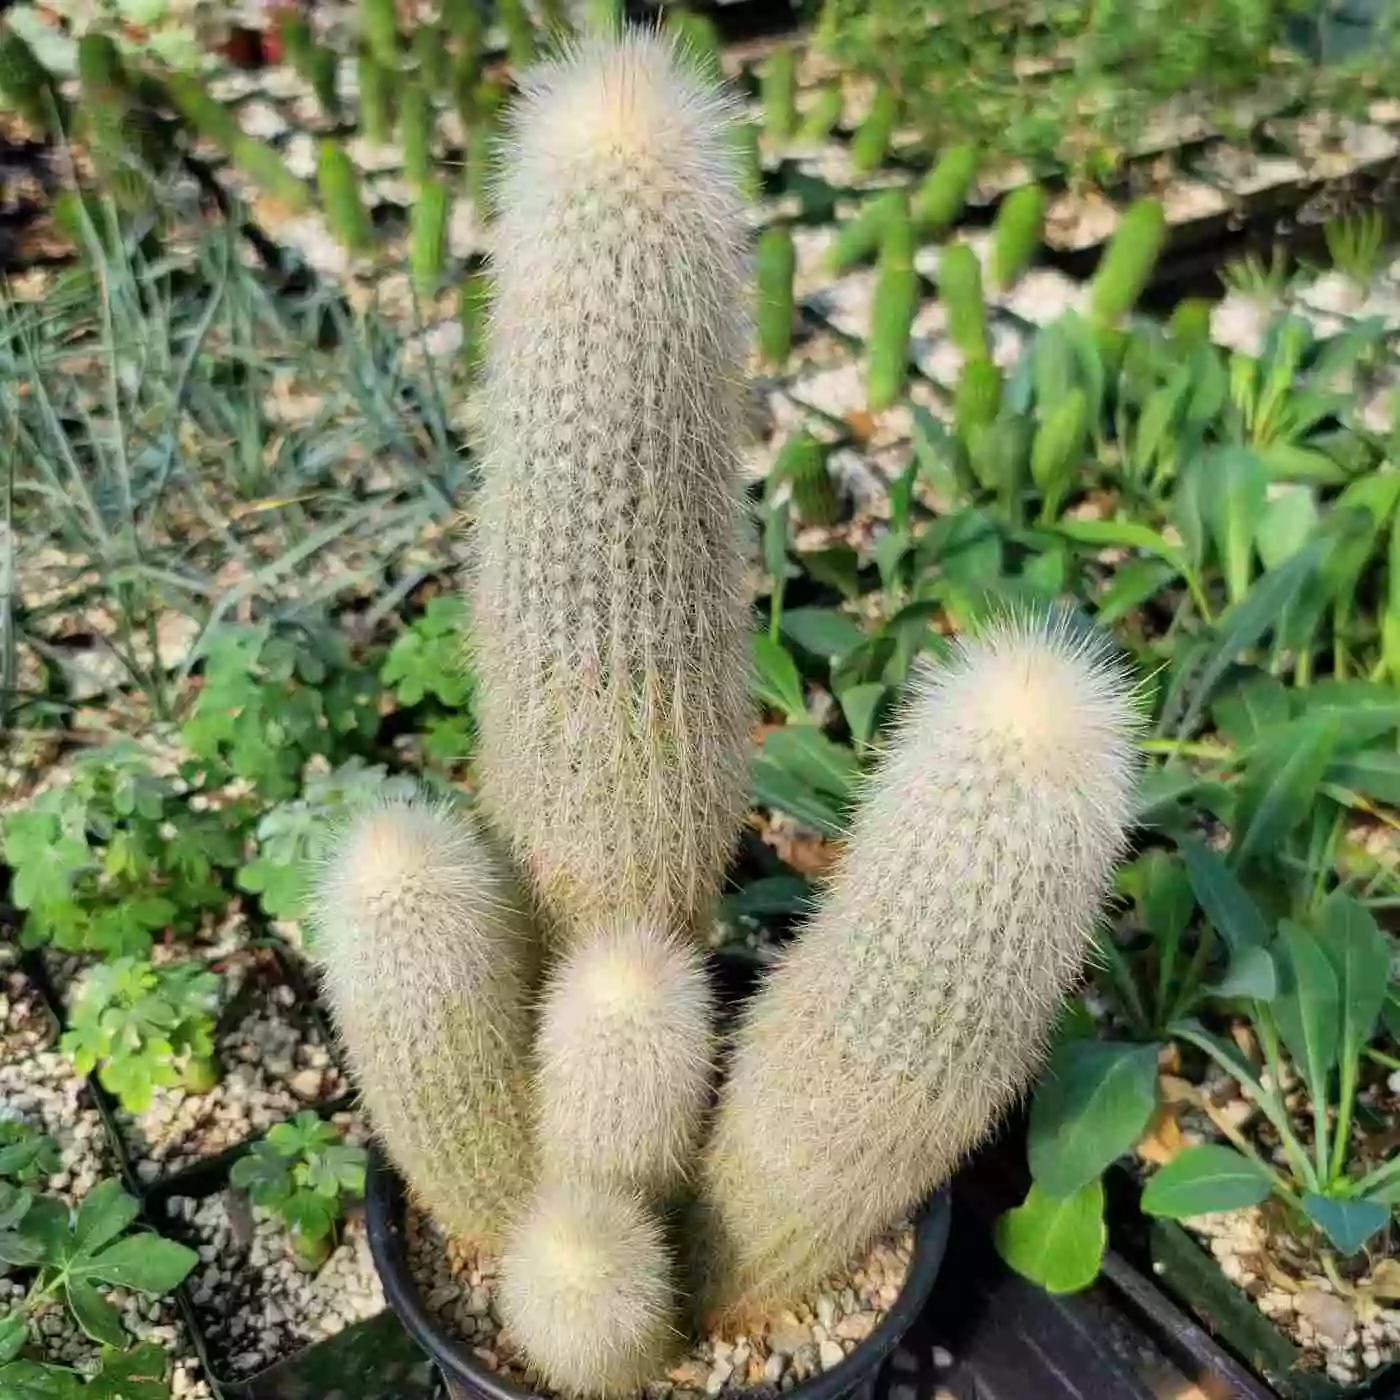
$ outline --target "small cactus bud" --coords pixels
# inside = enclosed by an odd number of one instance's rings
[[[760,354],[770,365],[785,365],[791,346],[795,308],[793,283],[796,259],[791,230],[787,225],[774,225],[764,230],[758,241],[755,260],[758,301],[757,325]]]
[[[872,413],[889,407],[899,399],[907,377],[910,333],[919,299],[919,276],[914,266],[915,238],[908,216],[902,211],[887,226],[881,252],[872,304],[870,337],[868,341],[867,404]]]
[[[1036,183],[1014,190],[1003,200],[994,224],[991,263],[992,282],[997,289],[1003,291],[1009,288],[1021,274],[1034,256],[1042,238],[1047,201],[1044,190]]]
[[[720,42],[717,30],[707,16],[692,11],[672,9],[664,21],[668,32],[678,40],[678,54],[702,81],[718,84],[724,79]]]
[[[1163,207],[1158,200],[1144,199],[1133,204],[1126,212],[1103,254],[1090,286],[1091,319],[1100,325],[1110,326],[1131,311],[1148,284],[1164,243],[1167,229]]]
[[[969,143],[952,146],[944,152],[933,169],[917,187],[911,202],[911,212],[917,233],[924,238],[937,237],[953,226],[961,215],[977,171],[979,160],[977,148]]]
[[[938,292],[946,310],[950,339],[966,360],[990,358],[991,352],[979,261],[973,249],[965,244],[954,244],[943,250],[937,268]]]
[[[828,467],[825,449],[804,430],[800,430],[785,441],[779,452],[772,471],[773,485],[785,480],[790,484],[791,500],[803,524],[829,528],[840,520],[842,505],[841,492]]]
[[[547,1386],[571,1397],[629,1397],[663,1374],[678,1337],[674,1274],[657,1217],[643,1202],[617,1188],[555,1181],[543,1187],[510,1234],[500,1265],[499,1304],[503,1321]]]

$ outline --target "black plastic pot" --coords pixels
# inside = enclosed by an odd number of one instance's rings
[[[405,1238],[406,1195],[401,1179],[376,1155],[367,1180],[366,1207],[370,1246],[388,1302],[409,1334],[437,1364],[452,1400],[536,1400],[534,1393],[499,1377],[465,1346],[447,1334],[426,1309],[409,1266]],[[837,1400],[870,1395],[883,1364],[917,1320],[935,1284],[946,1251],[951,1215],[950,1193],[940,1189],[916,1215],[913,1252],[902,1292],[876,1328],[838,1365],[782,1393],[796,1400]],[[776,1386],[754,1387],[742,1393],[754,1396],[778,1394]]]

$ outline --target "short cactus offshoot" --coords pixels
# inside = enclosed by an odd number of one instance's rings
[[[1067,625],[1010,621],[965,645],[957,662],[925,676],[864,798],[845,856],[819,911],[774,971],[739,1032],[703,1174],[699,1269],[707,1310],[722,1317],[737,1317],[793,1296],[838,1269],[948,1176],[1034,1076],[1059,1002],[1079,972],[1133,811],[1135,714],[1126,676],[1095,641],[1082,640]]]
[[[682,929],[700,917],[716,892],[746,806],[748,605],[742,578],[742,488],[737,464],[738,386],[746,342],[745,228],[727,105],[662,38],[634,31],[617,41],[585,40],[569,57],[534,69],[504,135],[491,321],[483,393],[486,404],[472,597],[483,803],[529,872],[555,931],[591,926],[620,914]]]

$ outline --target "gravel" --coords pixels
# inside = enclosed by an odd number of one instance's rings
[[[179,1088],[157,1090],[149,1109],[137,1116],[118,1110],[117,1119],[138,1178],[150,1184],[189,1165],[215,1155],[303,1109],[331,1101],[346,1091],[346,1081],[307,1008],[301,1004],[266,949],[248,948],[232,956],[223,966],[229,1000],[236,1006],[243,1003],[242,991],[249,991],[246,1010],[230,1025],[221,1025],[217,1040],[217,1057],[223,1078],[209,1093],[197,1096]]]
[[[878,1324],[901,1292],[912,1252],[913,1227],[902,1223],[872,1248],[858,1266],[792,1308],[778,1311],[769,1319],[761,1336],[706,1336],[662,1377],[645,1386],[646,1400],[700,1400],[763,1384],[785,1390],[841,1363]],[[495,1306],[496,1260],[461,1252],[429,1218],[410,1208],[407,1233],[410,1266],[428,1310],[483,1363],[504,1378],[547,1396],[503,1326]]]
[[[44,1184],[44,1190],[74,1204],[103,1177],[116,1173],[116,1160],[86,1081],[74,1074],[69,1061],[55,1050],[46,1050],[14,1063],[0,1064],[0,1117],[20,1120],[56,1139],[63,1169]]]
[[[190,1276],[186,1285],[208,1346],[213,1370],[227,1379],[244,1379],[350,1326],[381,1314],[386,1303],[370,1252],[362,1211],[356,1209],[346,1217],[338,1247],[314,1275],[301,1271],[288,1255],[285,1231],[275,1218],[251,1207],[244,1195],[229,1188],[203,1198],[175,1196],[167,1203],[170,1230],[199,1251],[202,1262]],[[345,1129],[346,1141],[363,1143],[368,1135],[363,1125],[347,1114],[332,1120]]]
[[[1349,1296],[1339,1296],[1332,1282],[1310,1262],[1316,1256],[1260,1206],[1185,1219],[1182,1224],[1205,1243],[1224,1273],[1317,1367],[1338,1383],[1349,1386],[1400,1356],[1400,1303],[1381,1282],[1388,1262],[1379,1258],[1359,1277],[1349,1281]]]
[[[12,948],[0,947],[0,1066],[16,1063],[45,1047],[54,1039],[57,1028],[38,989],[18,965],[18,956]]]

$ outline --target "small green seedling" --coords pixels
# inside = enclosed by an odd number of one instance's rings
[[[287,1231],[291,1256],[300,1268],[312,1273],[324,1264],[335,1248],[347,1203],[363,1199],[366,1164],[365,1149],[345,1143],[341,1132],[309,1110],[271,1129],[265,1138],[231,1168],[230,1182],[246,1192],[254,1206],[276,1217]]]
[[[181,1086],[194,1094],[207,1093],[218,1081],[214,1042],[215,1016],[220,1000],[220,979],[198,963],[159,966],[131,956],[96,965],[88,972],[60,1045],[80,1075],[98,1070],[99,1081],[129,1113],[140,1114],[150,1107],[155,1089]]]

